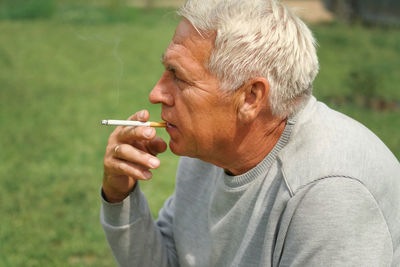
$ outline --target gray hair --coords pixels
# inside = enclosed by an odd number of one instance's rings
[[[276,0],[187,0],[177,13],[187,19],[201,35],[212,32],[216,32],[216,40],[207,67],[221,81],[223,90],[236,90],[247,81],[255,77],[265,77],[270,85],[269,104],[274,115],[286,117],[294,113],[306,102],[312,92],[312,84],[319,67],[315,48],[316,42],[309,28],[283,4]]]

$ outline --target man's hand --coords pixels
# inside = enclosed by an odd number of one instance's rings
[[[155,157],[157,154],[166,151],[167,145],[160,137],[156,137],[156,132],[154,128],[148,127],[136,127],[126,126],[128,127],[119,126],[113,132],[109,138],[104,159],[104,166],[103,191],[107,200],[112,203],[119,202],[126,198],[133,189],[137,180],[146,180],[150,179],[152,175],[149,169],[154,169],[159,167],[160,163],[159,159]],[[150,118],[147,110],[141,110],[127,119],[132,120],[146,121]]]

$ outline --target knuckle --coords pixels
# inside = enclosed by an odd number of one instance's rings
[[[110,167],[109,160],[105,158],[103,162],[103,165],[105,169],[108,169]]]
[[[103,160],[104,169],[105,168],[107,168],[108,169],[112,167],[113,160],[112,159],[112,158],[106,155]]]
[[[126,169],[125,164],[121,163],[118,163],[116,166],[116,170],[120,173],[124,173]]]
[[[138,112],[137,112],[133,114],[126,119],[128,120],[135,120],[137,116]]]
[[[128,175],[136,179],[143,179],[143,171],[141,167],[137,165],[133,166],[131,166],[127,172]]]
[[[131,129],[131,134],[136,137],[141,136],[141,128],[143,127],[133,127],[132,131]]]
[[[121,129],[117,131],[119,132],[116,132],[116,138],[117,140],[121,140],[124,135],[124,128]]]
[[[138,179],[140,178],[139,171],[136,169],[132,169],[130,172],[130,176],[135,178]]]

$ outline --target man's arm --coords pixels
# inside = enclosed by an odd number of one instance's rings
[[[132,193],[120,203],[110,203],[102,198],[101,222],[114,256],[120,266],[177,266],[176,254],[173,236],[172,223],[174,206],[172,197],[166,201],[163,208],[160,212],[159,218],[155,224],[149,210],[145,197],[140,190],[138,183]]]
[[[153,174],[148,170],[159,168],[160,162],[155,155],[166,150],[166,144],[161,138],[157,137],[154,129],[149,127],[117,127],[110,136],[108,142],[104,159],[104,174],[102,190],[102,202],[101,221],[112,251],[120,266],[174,266],[176,252],[173,243],[172,230],[168,227],[172,227],[173,201],[168,201],[164,207],[164,213],[171,216],[161,216],[157,226],[153,220],[146,200],[139,187],[138,180],[149,180]],[[148,121],[149,113],[144,110],[133,115],[129,119],[133,120]]]
[[[292,216],[288,226],[286,235],[281,252],[280,266],[390,266],[393,258],[393,250],[391,236],[384,217],[376,201],[369,191],[357,180],[345,178],[326,178],[308,187],[305,193],[300,193],[301,198],[294,208],[288,206],[288,210],[292,209]]]

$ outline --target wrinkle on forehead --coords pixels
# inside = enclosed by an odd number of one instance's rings
[[[191,56],[200,62],[205,66],[208,61],[212,51],[214,45],[216,34],[214,33],[207,35],[207,38],[205,38],[199,34],[197,30],[193,27],[189,21],[183,18],[177,27],[175,33],[171,42],[169,48],[173,48],[178,45],[182,45],[184,49],[189,50],[188,47],[196,49],[190,49]]]
[[[209,83],[216,78],[208,69],[208,61],[213,48],[215,39],[211,37],[207,38],[203,38],[187,20],[183,19],[178,25],[173,38],[162,58],[162,63],[167,67],[178,70],[181,74],[185,74],[185,78],[194,83],[200,86],[205,83]]]

